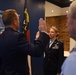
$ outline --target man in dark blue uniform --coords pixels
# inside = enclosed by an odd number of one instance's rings
[[[41,56],[44,50],[46,45],[49,41],[49,37],[46,32],[46,28],[45,21],[41,18],[39,21],[39,31],[41,32],[39,38],[37,38],[34,42],[34,44],[31,43],[27,41],[26,37],[21,33],[17,31],[19,27],[19,17],[16,11],[17,10],[11,9],[7,9],[9,10],[6,10],[3,12],[2,19],[5,26],[5,30],[4,31],[0,36],[0,58],[2,62],[1,73],[0,75],[27,75],[28,68],[27,63],[27,55],[30,55],[36,57]]]

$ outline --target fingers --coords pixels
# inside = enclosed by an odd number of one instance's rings
[[[39,30],[36,34],[36,40],[39,36],[40,34]]]
[[[43,18],[40,18],[39,21],[39,25],[43,25],[43,20],[44,22]]]
[[[39,31],[47,31],[46,22],[42,19],[44,18],[40,18],[39,21],[39,28],[38,26]]]

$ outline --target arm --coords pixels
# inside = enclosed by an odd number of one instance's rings
[[[61,67],[64,59],[64,45],[61,41],[59,47],[59,58],[58,69],[58,73],[62,72],[61,71]]]
[[[35,40],[34,44],[30,43],[26,40],[24,36],[20,35],[18,39],[17,46],[19,50],[23,53],[30,54],[28,55],[35,56],[40,56],[43,52],[45,47],[49,41],[50,39],[49,35],[47,33],[46,23],[41,17],[39,20],[39,28],[38,26],[40,34],[37,40]]]
[[[70,54],[66,59],[62,66],[62,70],[60,75],[75,75],[76,73],[76,65],[75,67],[76,63],[76,52],[72,53],[70,53]]]
[[[26,40],[25,36],[20,34],[19,38],[18,39],[17,45],[18,49],[21,53],[28,54],[32,56],[41,56],[47,43],[48,43],[50,38],[49,37],[46,33],[42,32],[41,31],[39,38],[33,42],[35,43],[33,44],[31,43]]]

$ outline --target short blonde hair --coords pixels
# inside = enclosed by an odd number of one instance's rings
[[[13,9],[8,9],[4,11],[2,16],[2,20],[5,26],[10,25],[16,16],[15,12],[16,14],[17,12],[17,11]]]
[[[59,35],[59,34],[58,30],[56,26],[51,26],[50,30],[51,29],[52,29],[56,32],[57,36],[56,37],[60,36]]]

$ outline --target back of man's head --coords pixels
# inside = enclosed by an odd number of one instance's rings
[[[8,9],[4,11],[2,16],[2,20],[5,26],[10,25],[13,21],[16,16],[15,13],[17,13],[16,10],[12,9]]]

